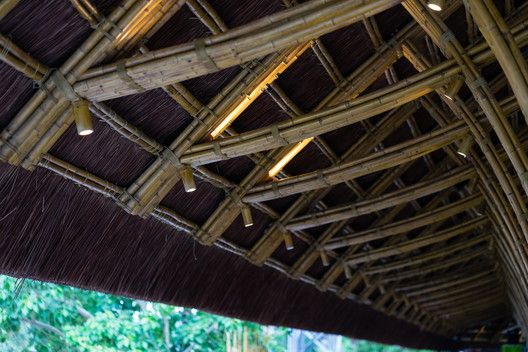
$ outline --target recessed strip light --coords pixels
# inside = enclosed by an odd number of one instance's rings
[[[443,8],[445,4],[445,0],[428,0],[427,6],[432,10],[435,11],[442,11]]]
[[[278,65],[266,76],[263,79],[249,94],[245,96],[243,100],[234,107],[226,116],[214,129],[210,134],[213,139],[216,138],[229,127],[234,120],[255,100],[259,97],[269,84],[273,83],[278,77],[284,71],[295,62],[300,55],[311,46],[311,42],[309,42],[297,50],[294,51]]]
[[[288,163],[314,139],[314,137],[310,137],[299,142],[293,146],[291,150],[284,156],[269,170],[268,174],[271,179],[276,176]]]

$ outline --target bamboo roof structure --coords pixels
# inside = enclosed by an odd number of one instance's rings
[[[0,230],[0,273],[42,280],[201,309],[258,322],[326,332],[419,348],[449,349],[525,342],[528,330],[528,2],[521,0],[266,0],[252,1],[230,0],[0,0]]]

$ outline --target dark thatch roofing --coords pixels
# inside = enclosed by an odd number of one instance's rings
[[[528,6],[522,1],[469,0],[467,9],[459,0],[447,0],[442,12],[433,13],[423,0],[312,0],[300,3],[294,0],[187,0],[29,0],[0,2],[1,59],[0,66],[0,272],[189,307],[267,324],[282,325],[416,347],[445,349],[522,340],[528,325],[528,231],[526,203],[528,163],[525,151],[528,135],[522,113],[528,113],[528,72],[523,50],[528,43]],[[72,107],[80,99],[89,100],[94,134],[78,136]],[[268,176],[269,169],[298,143],[306,139],[305,147],[276,175]],[[245,103],[231,125],[215,140],[210,135],[220,122]],[[191,166],[197,190],[186,193],[182,180]],[[252,227],[242,217],[251,213]],[[490,21],[504,32],[498,36]]]

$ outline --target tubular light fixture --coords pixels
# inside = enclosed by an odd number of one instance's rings
[[[245,205],[241,208],[242,219],[243,217],[244,226],[247,227],[253,226],[253,220],[251,210],[249,206]]]
[[[288,231],[284,231],[283,233],[283,237],[285,246],[288,251],[293,250],[294,248],[293,240],[291,235]]]
[[[196,189],[196,185],[191,167],[183,167],[180,171],[180,176],[182,180],[184,188],[187,193],[194,192]]]
[[[320,255],[323,266],[327,267],[328,266],[330,265],[329,259],[327,254],[323,248],[321,251],[320,249]]]
[[[348,279],[352,278],[352,273],[349,265],[345,262],[344,267],[344,271],[346,279]]]
[[[72,101],[73,111],[74,117],[78,135],[83,136],[90,135],[93,131],[93,127],[91,115],[89,109],[89,102],[83,99]]]
[[[456,153],[460,155],[466,159],[469,153],[473,142],[471,137],[469,136],[462,140],[459,147]]]
[[[285,59],[266,75],[250,93],[245,96],[243,100],[239,102],[236,106],[232,108],[219,125],[216,126],[210,134],[213,139],[221,135],[222,132],[226,130],[229,126],[253,101],[257,99],[266,88],[277,79],[279,75],[283,72],[294,62],[295,62],[300,55],[311,46],[310,41],[301,47],[291,52]]]
[[[443,8],[445,4],[445,0],[428,0],[427,3],[427,5],[431,10],[436,11],[442,11]]]
[[[460,90],[464,83],[464,81],[463,77],[459,76],[457,76],[450,82],[444,94],[448,99],[453,100]]]
[[[310,137],[299,142],[285,155],[269,170],[268,175],[271,178],[275,177],[292,159],[310,143],[313,139],[313,137]]]

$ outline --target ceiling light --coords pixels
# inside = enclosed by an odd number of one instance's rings
[[[77,130],[78,135],[83,136],[90,135],[93,131],[93,127],[91,115],[89,109],[89,102],[83,99],[81,99],[72,102],[73,109],[73,113]]]
[[[268,174],[270,178],[275,177],[299,152],[303,150],[305,146],[313,140],[313,137],[310,137],[299,142],[284,156],[269,170]]]
[[[445,4],[445,1],[443,0],[428,0],[427,5],[431,10],[436,11],[442,11],[443,8]]]
[[[191,167],[183,167],[180,171],[180,177],[181,177],[184,188],[187,193],[194,192],[196,189],[196,184],[194,179],[193,172]]]

